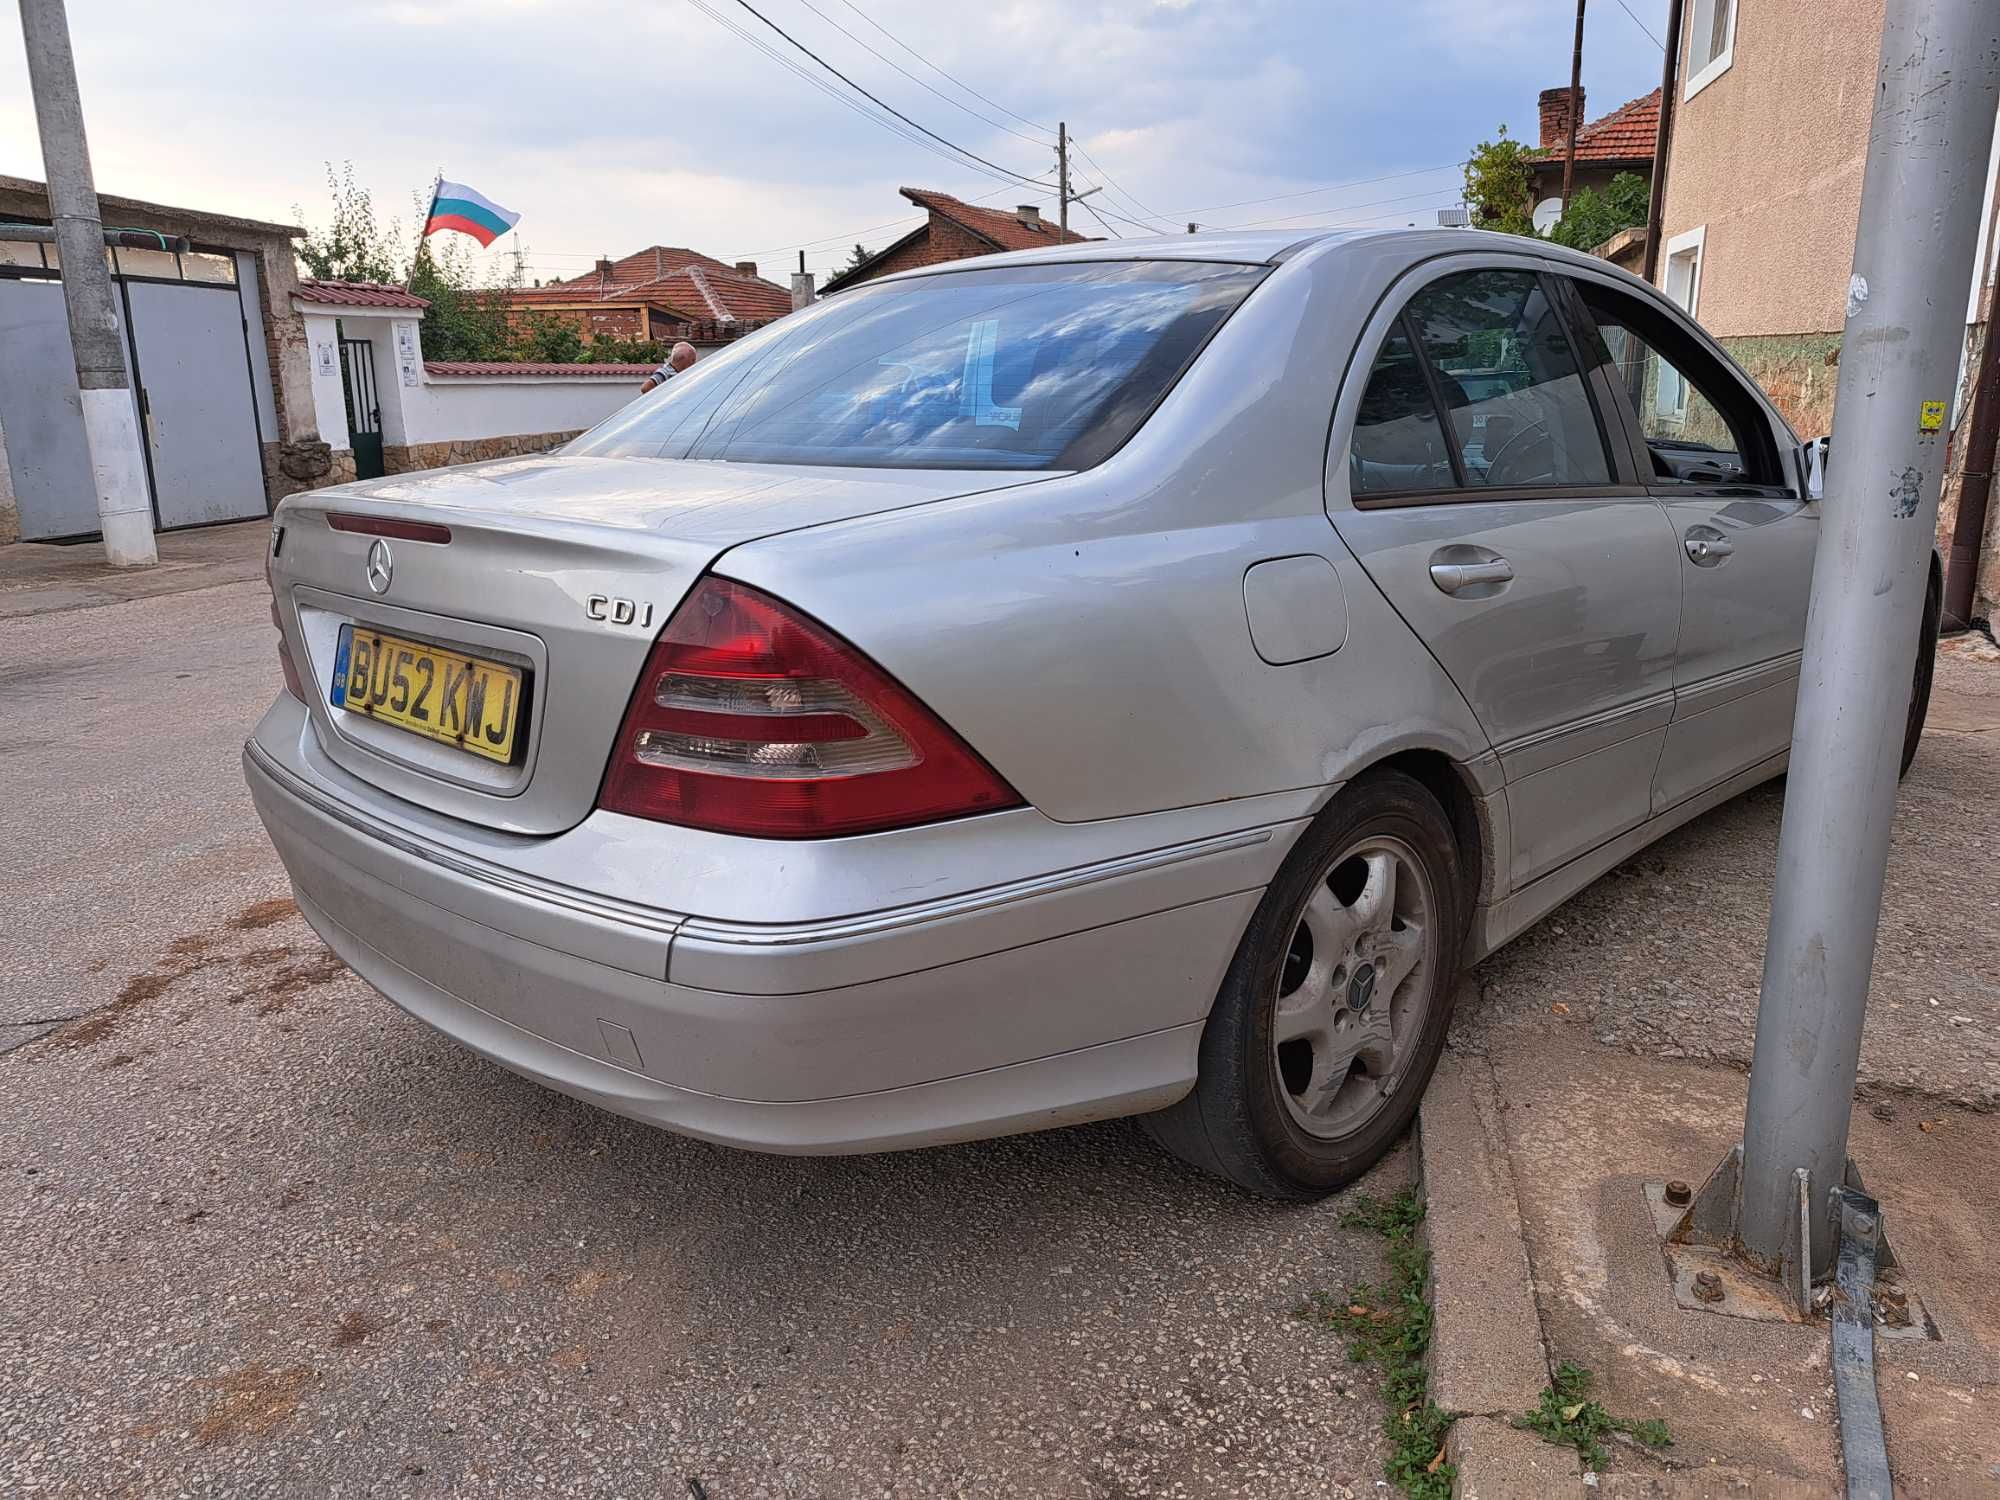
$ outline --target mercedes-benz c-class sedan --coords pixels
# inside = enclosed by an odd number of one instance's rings
[[[273,522],[269,567],[287,686],[245,747],[246,778],[307,917],[335,953],[398,1006],[511,1070],[612,1110],[711,1141],[794,1153],[904,1148],[1133,1114],[1183,1157],[1263,1194],[1312,1196],[1365,1170],[1408,1124],[1444,1043],[1456,976],[1639,847],[1785,767],[1818,517],[1799,440],[1714,341],[1650,288],[1603,263],[1531,240],[1465,231],[1205,235],[985,257],[864,284],[747,336],[553,453],[346,485],[285,499]],[[1928,638],[1911,644],[1910,746],[1928,698]]]

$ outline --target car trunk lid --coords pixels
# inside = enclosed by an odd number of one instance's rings
[[[1045,478],[1043,473],[815,468],[633,458],[537,456],[363,482],[289,497],[276,517],[271,572],[285,629],[304,676],[318,749],[343,772],[437,812],[515,834],[550,834],[575,825],[594,807],[610,748],[652,641],[699,577],[728,548],[753,538]],[[341,703],[357,636],[364,644],[436,648],[440,674],[461,657],[495,665],[509,684],[521,685],[517,735],[501,760],[468,752]]]

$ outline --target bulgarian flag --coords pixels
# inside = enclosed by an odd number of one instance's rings
[[[430,208],[422,233],[426,237],[440,230],[455,230],[474,237],[485,248],[519,222],[520,215],[505,209],[467,185],[440,179],[436,184]]]

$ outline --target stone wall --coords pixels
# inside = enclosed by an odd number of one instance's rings
[[[389,473],[404,473],[541,452],[576,437],[583,429],[565,431],[410,444],[384,444],[384,468]],[[347,455],[351,470],[352,453]]]
[[[1753,380],[1762,387],[1802,440],[1830,434],[1838,375],[1840,332],[1719,337],[1718,341]]]

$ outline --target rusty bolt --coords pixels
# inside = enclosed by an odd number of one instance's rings
[[[1664,1188],[1664,1197],[1667,1204],[1678,1207],[1686,1206],[1691,1202],[1692,1192],[1690,1185],[1686,1181],[1676,1179],[1666,1181]]]
[[[1715,1272],[1703,1270],[1695,1274],[1693,1285],[1693,1294],[1699,1300],[1706,1303],[1713,1303],[1721,1301],[1725,1295],[1720,1277]]]

